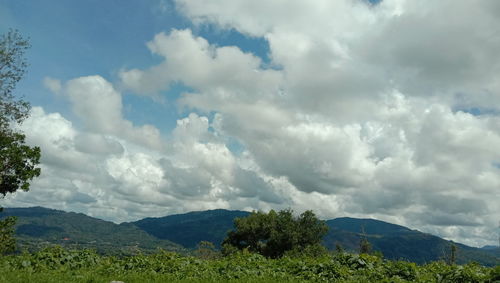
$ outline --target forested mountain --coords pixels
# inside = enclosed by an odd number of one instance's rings
[[[359,243],[362,237],[366,237],[371,244],[374,251],[379,251],[383,253],[384,257],[396,260],[400,259],[407,260],[418,263],[423,263],[445,258],[449,256],[452,243],[457,246],[457,263],[463,263],[474,261],[489,265],[494,265],[499,264],[500,255],[499,250],[493,250],[489,253],[481,249],[472,247],[458,243],[454,243],[433,235],[410,229],[406,227],[372,219],[341,218],[325,221],[330,229],[324,240],[324,245],[330,249],[334,249],[337,243],[347,250],[356,251],[359,247]]]
[[[448,241],[436,236],[410,229],[406,227],[372,219],[360,219],[343,217],[325,221],[329,228],[328,234],[324,238],[323,243],[328,249],[333,250],[337,243],[347,251],[358,252],[361,237],[365,236],[372,245],[374,251],[380,251],[387,259],[401,259],[419,263],[423,263],[443,259],[448,256],[452,242]],[[227,231],[233,229],[233,219],[237,217],[245,217],[250,213],[242,211],[232,211],[219,209],[209,211],[193,212],[156,218],[148,218],[132,223],[154,236],[180,244],[188,248],[195,248],[200,241],[212,241],[218,248],[225,237]],[[474,261],[487,265],[495,265],[499,263],[500,254],[498,249],[487,252],[483,250],[456,243],[458,249],[457,262],[462,263]]]
[[[118,224],[87,216],[81,213],[67,212],[39,207],[33,207],[31,208],[4,208],[4,211],[0,213],[1,218],[8,216],[18,216],[16,235],[19,250],[27,249],[30,250],[35,250],[48,245],[56,244],[69,247],[88,248],[94,248],[99,252],[105,254],[134,254],[139,250],[147,252],[155,251],[158,247],[169,250],[182,251],[182,247],[167,240],[159,239],[150,235],[136,226],[126,223]]]
[[[116,224],[77,213],[60,211],[38,207],[32,208],[6,208],[0,217],[11,215],[18,216],[18,225],[16,233],[21,247],[35,248],[45,244],[59,244],[69,246],[90,247],[95,248],[104,253],[132,253],[137,249],[151,251],[159,247],[166,249],[181,251],[181,246],[192,249],[201,241],[209,241],[219,247],[227,232],[233,228],[233,220],[237,217],[246,217],[250,212],[240,211],[232,211],[220,209],[187,213],[156,218],[146,218],[135,222]],[[338,244],[348,251],[357,252],[361,238],[366,237],[375,251],[380,251],[387,259],[402,259],[422,263],[442,259],[449,255],[451,242],[430,234],[424,233],[401,226],[373,219],[339,218],[326,221],[329,231],[323,242],[326,247],[333,250]],[[500,249],[492,247],[485,249],[475,248],[456,243],[458,248],[457,263],[475,261],[488,266],[499,265]]]
[[[232,211],[220,209],[215,210],[191,212],[184,214],[173,215],[157,218],[147,218],[131,223],[142,229],[152,235],[161,239],[166,239],[179,244],[187,248],[195,248],[200,241],[208,241],[214,243],[218,248],[229,230],[233,229],[233,222],[235,218],[248,216],[249,212],[241,211]]]

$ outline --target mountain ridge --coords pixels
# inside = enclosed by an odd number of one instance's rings
[[[11,216],[16,216],[18,219],[16,226],[16,234],[19,250],[26,249],[30,251],[39,249],[53,244],[74,248],[94,248],[100,253],[104,254],[123,255],[136,253],[138,249],[149,252],[155,251],[158,247],[169,250],[178,251],[182,251],[184,248],[170,241],[153,237],[136,226],[131,224],[126,223],[122,225],[86,215],[82,213],[69,212],[41,207],[34,207],[30,208],[5,208],[0,214],[0,218]]]
[[[181,251],[181,246],[190,249],[195,249],[198,243],[202,241],[212,242],[219,247],[227,232],[233,228],[234,219],[238,217],[245,217],[251,213],[246,211],[218,209],[203,211],[196,211],[159,217],[149,217],[131,222],[124,222],[119,224],[91,217],[81,213],[67,212],[39,207],[31,208],[6,208],[0,217],[14,215],[20,217],[16,233],[21,239],[20,243],[27,245],[31,242],[39,243],[37,237],[51,243],[60,244],[68,244],[62,240],[69,230],[74,231],[70,238],[79,237],[87,240],[87,246],[77,242],[75,244],[85,247],[92,246],[89,240],[93,234],[87,229],[81,228],[83,235],[78,235],[80,227],[87,221],[94,223],[91,230],[101,236],[103,241],[108,243],[113,242],[117,245],[122,242],[130,249],[134,247],[145,247],[152,252],[156,246]],[[372,245],[374,250],[382,252],[386,258],[408,260],[418,263],[422,263],[443,259],[447,254],[451,244],[455,244],[459,249],[457,263],[463,263],[474,261],[487,265],[499,265],[500,249],[483,249],[452,242],[433,235],[388,222],[367,218],[363,219],[346,217],[334,218],[325,221],[329,228],[329,233],[323,238],[323,243],[328,249],[333,250],[339,245],[349,252],[357,252],[361,238],[366,237]],[[131,233],[130,237],[120,238],[122,233]],[[115,230],[114,234],[104,235],[104,231]],[[67,223],[79,219],[78,223]],[[113,238],[118,236],[118,242]],[[57,222],[54,218],[60,218]],[[93,241],[99,240],[94,237]]]
[[[348,251],[357,252],[361,238],[366,237],[371,243],[374,249],[380,251],[389,259],[406,260],[421,263],[442,259],[446,256],[452,243],[459,247],[457,262],[461,263],[476,261],[486,265],[498,265],[500,253],[483,251],[482,249],[446,240],[434,235],[387,222],[368,218],[363,219],[347,217],[341,217],[325,221],[329,228],[329,233],[323,238],[323,243],[329,250],[334,250],[338,243]],[[162,217],[148,218],[129,223],[136,225],[150,234],[181,244],[188,248],[196,248],[196,244],[202,240],[213,242],[218,248],[226,234],[221,232],[233,229],[233,223],[229,218],[243,217],[251,213],[244,211],[233,211],[217,209],[217,210],[200,211],[177,215],[169,215]],[[182,222],[175,222],[173,218],[183,218],[189,215],[195,215],[199,218],[190,218]],[[223,215],[223,219],[217,219],[217,215]]]

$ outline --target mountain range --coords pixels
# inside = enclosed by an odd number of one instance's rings
[[[18,216],[16,234],[20,249],[35,250],[45,245],[56,244],[73,247],[95,248],[102,254],[132,254],[138,251],[151,252],[158,248],[186,253],[195,248],[200,241],[209,241],[219,247],[227,232],[233,229],[234,218],[247,216],[250,212],[218,209],[214,210],[192,212],[155,218],[146,218],[139,221],[117,224],[95,218],[79,213],[61,211],[39,207],[30,208],[5,208],[0,217]],[[449,253],[452,242],[433,235],[410,229],[406,227],[372,219],[361,219],[344,217],[325,221],[330,230],[323,240],[323,244],[330,250],[334,250],[336,246],[342,246],[346,251],[357,252],[361,238],[366,237],[375,251],[380,251],[385,258],[406,260],[418,263],[424,263],[445,258]],[[477,262],[484,265],[492,266],[500,264],[500,248],[488,246],[483,249],[472,247],[458,243],[453,243],[458,247],[457,263]]]
[[[17,216],[16,238],[19,250],[25,250],[34,251],[46,246],[55,244],[73,248],[92,248],[97,250],[100,254],[121,255],[128,255],[136,253],[140,250],[144,252],[152,252],[160,248],[181,252],[185,250],[182,246],[167,240],[157,238],[151,235],[132,224],[125,223],[119,224],[95,218],[79,213],[67,212],[39,207],[33,207],[29,208],[5,208],[0,214],[0,218],[11,216]]]

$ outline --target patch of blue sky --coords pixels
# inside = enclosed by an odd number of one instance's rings
[[[200,27],[197,31],[197,35],[198,35],[206,39],[212,44],[219,46],[235,46],[246,53],[250,53],[258,57],[262,60],[262,67],[266,67],[270,65],[270,50],[268,41],[262,37],[254,37],[241,33],[234,29],[221,29],[218,27],[210,24]]]
[[[500,112],[496,109],[491,108],[475,107],[457,107],[452,110],[455,112],[462,112],[470,114],[474,116],[482,116],[487,115],[496,116],[500,115]]]
[[[227,148],[236,156],[238,156],[245,151],[246,148],[245,147],[240,141],[235,138],[231,137],[229,137],[225,143]]]
[[[41,86],[44,77],[48,76],[64,80],[82,76],[98,74],[109,80],[113,79],[120,69],[129,67],[140,68],[149,66],[161,61],[161,58],[151,55],[145,44],[153,38],[156,33],[174,28],[183,28],[188,25],[182,17],[156,12],[154,6],[146,5],[143,1],[119,0],[103,1],[99,0],[77,1],[53,0],[49,1],[11,1],[1,4],[2,14],[8,15],[6,21],[2,20],[0,26],[0,32],[4,33],[10,28],[18,29],[23,36],[29,37],[32,47],[27,56],[30,65],[29,72],[24,79],[24,83],[19,85],[20,90],[26,86]],[[30,88],[26,93],[33,93]],[[33,97],[34,102],[38,99]]]

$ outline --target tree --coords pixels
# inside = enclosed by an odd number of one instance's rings
[[[276,258],[281,257],[285,252],[293,250],[303,250],[312,246],[320,245],[322,238],[327,233],[328,228],[324,221],[319,220],[312,211],[306,211],[299,216],[295,217],[292,210],[288,209],[277,212],[272,209],[269,213],[257,212],[252,212],[248,217],[234,219],[235,230],[229,232],[227,237],[223,242],[223,247],[227,248],[233,247],[240,250],[247,249],[252,252],[257,252],[267,257]]]
[[[361,226],[362,234],[362,236],[360,240],[360,254],[369,254],[371,251],[372,247],[366,236],[365,229],[364,231],[364,226]]]
[[[21,37],[17,31],[12,30],[0,38],[0,197],[4,197],[8,193],[12,193],[20,189],[26,191],[29,189],[29,181],[40,175],[40,168],[35,167],[39,164],[40,155],[40,151],[39,147],[32,147],[25,144],[25,136],[16,129],[16,125],[21,124],[29,115],[30,106],[28,102],[21,99],[16,98],[13,92],[16,85],[25,73],[27,65],[24,55],[25,52],[30,46],[29,42]]]
[[[4,198],[7,193],[12,193],[20,189],[26,191],[29,189],[29,181],[40,175],[40,168],[37,168],[40,158],[40,148],[30,146],[25,144],[25,136],[16,127],[20,124],[29,116],[30,104],[22,99],[17,98],[14,94],[14,89],[25,73],[27,65],[24,55],[25,51],[30,47],[28,40],[24,39],[16,30],[11,30],[0,38],[0,198]],[[12,251],[15,247],[15,240],[13,236],[16,219],[13,217],[8,217],[0,221],[0,254]]]
[[[360,241],[360,254],[369,254],[371,251],[371,245],[369,241],[368,241],[366,237],[362,237]]]
[[[11,30],[0,38],[0,122],[0,126],[2,129],[9,128],[11,122],[21,123],[29,114],[30,107],[29,103],[21,99],[17,99],[13,92],[17,84],[22,78],[26,71],[27,63],[24,57],[25,52],[30,46],[29,41],[25,39],[15,30]]]
[[[456,264],[457,252],[457,245],[452,242],[450,244],[450,248],[449,255],[447,261],[449,265],[454,265]]]

